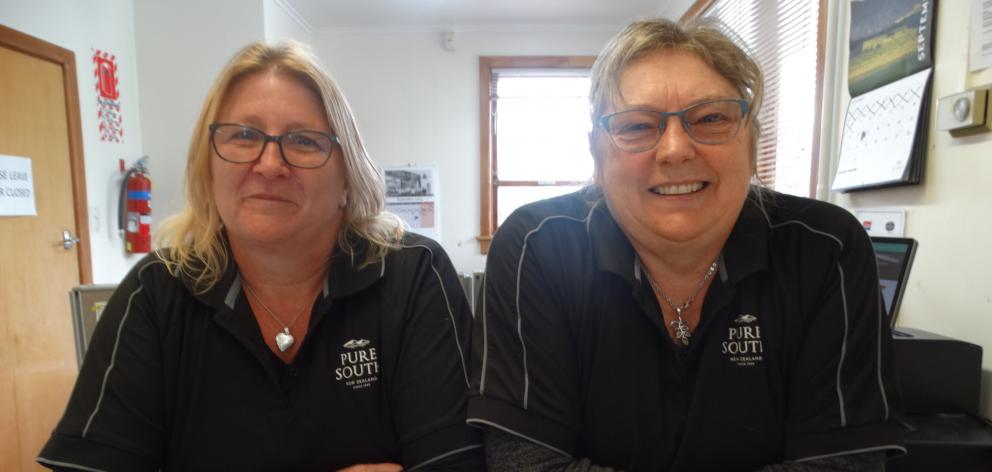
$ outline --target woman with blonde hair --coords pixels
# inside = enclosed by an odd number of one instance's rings
[[[186,170],[187,200],[184,211],[164,223],[158,238],[162,247],[138,263],[111,297],[94,334],[65,414],[37,460],[45,467],[70,470],[310,470],[393,471],[403,469],[478,470],[481,466],[480,439],[464,422],[471,315],[450,260],[435,241],[404,231],[398,218],[383,211],[383,183],[362,142],[349,107],[336,85],[304,48],[294,43],[253,44],[240,51],[221,73],[208,96],[194,130]]]

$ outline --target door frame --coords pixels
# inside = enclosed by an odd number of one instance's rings
[[[76,64],[73,52],[16,30],[0,25],[0,45],[59,65],[62,70],[69,142],[68,144],[74,213],[75,217],[75,236],[81,241],[76,245],[80,284],[92,284],[92,272],[88,222],[88,212],[80,113],[76,74]]]

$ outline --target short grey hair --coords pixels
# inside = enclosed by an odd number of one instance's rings
[[[591,70],[591,88],[590,92],[592,131],[590,135],[591,144],[601,131],[598,120],[607,113],[611,106],[618,103],[623,99],[619,86],[620,74],[633,62],[654,52],[669,50],[685,51],[696,55],[715,70],[735,87],[742,98],[750,102],[748,122],[751,129],[751,166],[754,173],[758,137],[760,136],[760,125],[757,117],[763,98],[763,75],[758,64],[744,48],[742,40],[724,24],[715,19],[705,18],[691,21],[683,25],[667,19],[653,18],[635,21],[611,39],[600,53]],[[592,145],[597,175],[601,168],[601,157]]]

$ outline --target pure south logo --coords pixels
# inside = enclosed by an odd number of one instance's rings
[[[342,345],[345,350],[340,353],[340,367],[335,369],[335,380],[344,382],[345,385],[357,390],[369,387],[378,380],[379,365],[376,347],[369,347],[371,343],[368,339],[351,339]]]
[[[760,328],[757,324],[758,318],[751,314],[741,314],[734,319],[734,324],[728,328],[727,340],[722,343],[722,353],[728,356],[729,361],[739,366],[753,366],[758,362],[762,362],[763,345],[761,337]]]

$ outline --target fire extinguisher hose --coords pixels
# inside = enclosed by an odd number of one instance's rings
[[[120,236],[124,236],[126,226],[127,188],[128,182],[132,176],[139,171],[134,167],[130,167],[125,173],[120,188],[118,203],[118,228]]]

